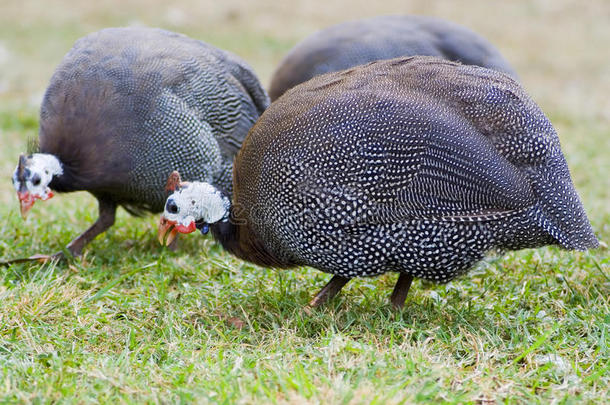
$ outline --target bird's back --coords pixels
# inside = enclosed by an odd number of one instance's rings
[[[280,64],[272,78],[269,92],[273,101],[288,89],[317,75],[345,69],[377,60],[419,55],[440,57],[448,60],[490,68],[516,76],[513,69],[494,46],[482,37],[467,28],[441,19],[421,16],[382,16],[343,23],[319,31],[295,46]]]
[[[70,169],[72,183],[95,194],[113,194],[113,198],[133,208],[160,210],[163,204],[163,184],[172,170],[180,170],[185,179],[207,180],[226,188],[230,187],[230,164],[248,130],[268,104],[268,98],[250,68],[236,56],[185,36],[157,29],[143,28],[112,28],[93,33],[79,40],[58,67],[47,90],[41,109],[40,148],[42,152],[56,154]]]
[[[377,62],[345,71],[323,75],[293,89],[269,108],[249,134],[237,159],[235,169],[235,202],[242,207],[256,207],[246,214],[260,236],[278,256],[346,276],[375,274],[392,269],[420,266],[417,276],[443,281],[453,278],[493,247],[521,248],[559,242],[564,247],[587,247],[596,241],[572,184],[555,131],[542,112],[513,79],[496,71],[424,57],[416,57]],[[430,269],[447,267],[443,275]],[[559,215],[562,209],[569,209],[570,215]],[[351,265],[342,267],[341,261],[346,259]]]

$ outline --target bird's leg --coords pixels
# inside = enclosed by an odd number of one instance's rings
[[[99,216],[95,223],[80,235],[68,244],[67,248],[73,256],[78,256],[81,254],[84,247],[100,234],[104,232],[114,224],[116,213],[117,205],[115,202],[102,198],[98,198],[99,210]],[[62,252],[57,254],[61,254],[59,255],[63,256]]]
[[[310,301],[309,306],[312,307],[316,307],[324,303],[335,296],[351,278],[341,277],[343,276],[334,275],[331,279],[319,293]]]
[[[404,305],[405,300],[407,296],[413,279],[412,275],[404,273],[400,273],[400,274],[390,298],[391,303],[395,309],[401,309]]]

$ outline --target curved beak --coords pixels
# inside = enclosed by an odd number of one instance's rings
[[[160,219],[158,227],[158,239],[160,244],[167,246],[171,244],[175,239],[177,235],[177,231],[175,226],[176,222],[168,220],[163,216]]]
[[[158,229],[158,239],[161,245],[170,245],[175,239],[178,233],[190,233],[196,230],[196,226],[195,222],[192,222],[187,226],[180,224],[175,221],[169,220],[163,216],[160,219]]]
[[[35,200],[35,199],[30,193],[30,192],[25,191],[27,192],[17,192],[18,198],[20,202],[20,209],[21,215],[23,219],[26,219],[28,213],[34,204]]]

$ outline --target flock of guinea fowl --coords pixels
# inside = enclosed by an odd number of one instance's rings
[[[64,251],[78,257],[87,243],[113,225],[118,205],[135,214],[164,211],[159,224],[160,243],[172,245],[177,233],[210,232],[227,251],[244,260],[278,269],[309,265],[333,276],[309,304],[316,307],[334,296],[352,278],[398,271],[399,276],[390,300],[396,308],[402,307],[414,277],[445,283],[467,271],[488,252],[556,245],[566,249],[590,249],[599,245],[576,192],[554,128],[538,106],[525,93],[513,68],[489,42],[464,27],[439,19],[415,16],[385,16],[344,23],[322,30],[296,45],[277,67],[267,95],[253,70],[239,57],[205,43],[169,31],[147,28],[108,28],[79,39],[54,72],[41,105],[39,139],[33,149],[21,155],[12,179],[24,218],[37,199],[48,200],[56,192],[87,190],[99,201],[99,217],[93,225],[70,243]],[[62,259],[63,252],[9,261]]]

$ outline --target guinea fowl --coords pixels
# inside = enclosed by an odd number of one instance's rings
[[[237,56],[204,43],[173,32],[149,28],[109,28],[86,36],[78,40],[57,68],[46,91],[41,107],[38,152],[20,156],[13,178],[24,217],[37,199],[47,200],[54,192],[89,191],[99,201],[99,219],[66,247],[72,255],[79,255],[86,244],[113,225],[118,204],[137,216],[145,211],[162,212],[167,195],[163,188],[169,174],[176,168],[188,179],[206,181],[227,192],[231,190],[232,161],[249,129],[269,104],[269,99],[251,68]]]
[[[271,100],[276,100],[287,90],[320,74],[341,70],[374,61],[404,56],[414,56],[418,55],[435,56],[465,64],[481,66],[508,73],[516,77],[514,70],[494,46],[482,37],[463,26],[441,19],[423,16],[380,16],[371,18],[347,22],[332,26],[315,33],[295,46],[281,62],[272,77],[269,93]]]
[[[350,278],[377,275],[390,271],[401,273],[391,299],[395,307],[402,307],[413,277],[444,283],[464,273],[492,249],[517,249],[556,245],[569,250],[597,247],[597,241],[576,192],[554,127],[513,78],[489,69],[462,65],[432,57],[411,57],[375,62],[343,71],[321,75],[290,90],[266,110],[248,134],[234,162],[232,202],[227,194],[210,184],[201,182],[181,183],[168,198],[159,231],[160,238],[179,232],[211,229],[216,239],[233,255],[260,265],[275,267],[310,266],[335,275],[311,303],[312,307],[335,295]]]

